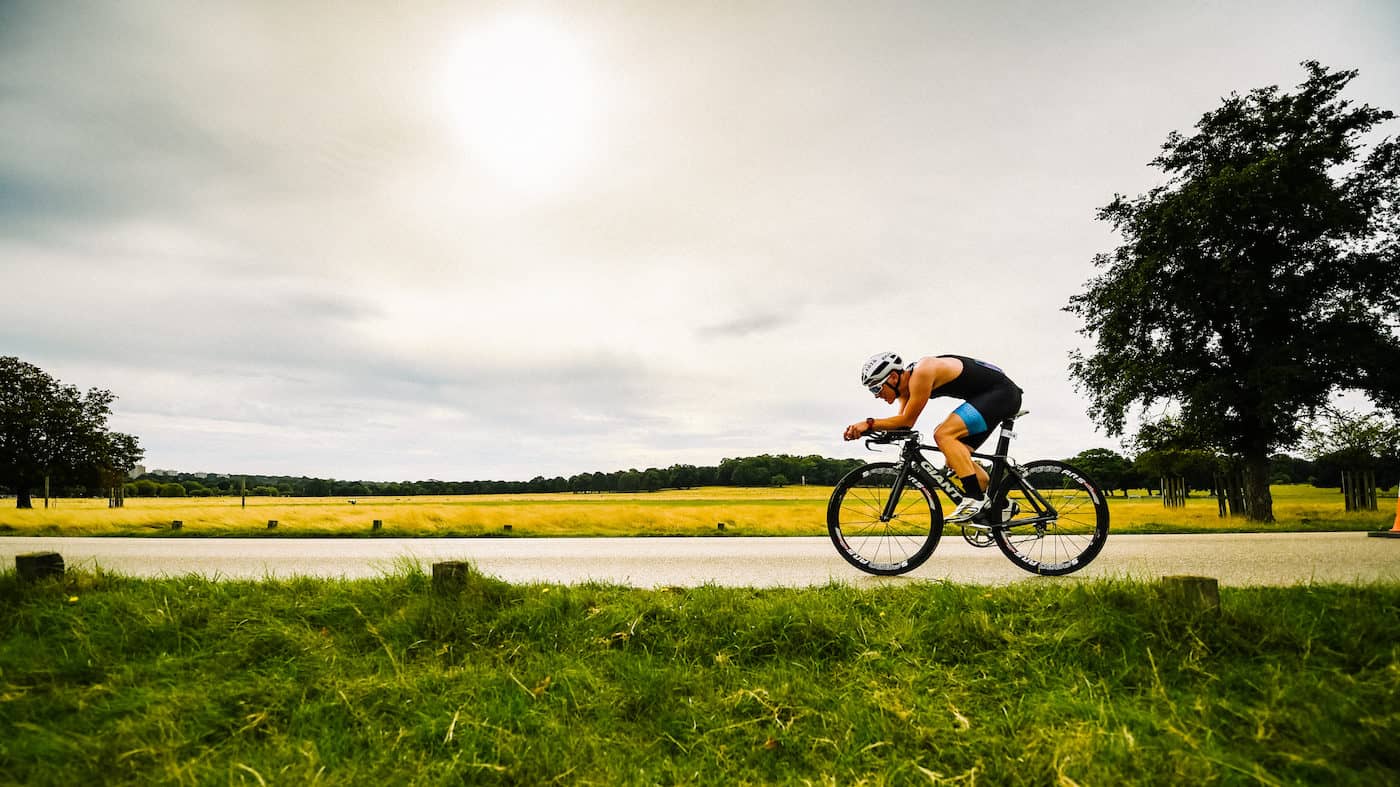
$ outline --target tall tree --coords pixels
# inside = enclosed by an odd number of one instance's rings
[[[1229,97],[1198,121],[1194,135],[1170,134],[1152,165],[1170,175],[1167,183],[1133,199],[1119,195],[1098,213],[1124,238],[1117,250],[1094,258],[1101,271],[1065,309],[1084,319],[1083,334],[1096,340],[1093,354],[1073,353],[1070,370],[1079,388],[1091,398],[1090,414],[1112,434],[1122,434],[1130,407],[1166,403],[1178,406],[1182,422],[1245,462],[1250,519],[1272,521],[1268,455],[1299,442],[1303,417],[1323,406],[1336,388],[1364,390],[1380,403],[1400,406],[1400,340],[1393,330],[1400,304],[1400,142],[1382,138],[1363,154],[1361,140],[1394,114],[1340,98],[1356,71],[1331,71],[1312,61],[1303,64],[1309,77],[1291,94],[1272,86]]]
[[[140,460],[142,453],[135,437],[108,431],[106,423],[115,397],[110,391],[94,388],[83,394],[75,387],[62,384],[39,368],[13,357],[0,357],[0,478],[17,492],[17,508],[32,508],[31,491],[47,477],[75,479],[96,473],[123,474]]]

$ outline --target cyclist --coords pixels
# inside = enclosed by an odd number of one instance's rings
[[[900,402],[900,414],[886,418],[869,418],[846,427],[844,438],[851,441],[871,432],[913,427],[930,398],[948,396],[965,400],[934,431],[935,443],[961,481],[966,495],[946,521],[956,523],[970,520],[987,506],[985,490],[988,479],[986,470],[972,460],[972,451],[985,443],[995,425],[1019,412],[1023,391],[995,365],[966,356],[946,355],[924,357],[905,367],[900,356],[891,351],[871,356],[862,366],[861,381],[875,397],[889,404]]]

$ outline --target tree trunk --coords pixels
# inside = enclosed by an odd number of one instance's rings
[[[1245,512],[1248,520],[1253,522],[1270,523],[1275,521],[1272,508],[1272,500],[1269,483],[1269,462],[1267,450],[1262,449],[1245,454],[1244,487],[1244,500]]]
[[[33,507],[31,496],[27,485],[22,484],[16,489],[17,501],[16,509],[32,509]]]
[[[1342,492],[1344,499],[1344,510],[1349,512],[1378,510],[1375,476],[1373,471],[1364,470],[1344,471],[1342,473]]]
[[[1164,507],[1173,508],[1184,507],[1186,496],[1186,480],[1181,477],[1162,477],[1162,498]]]

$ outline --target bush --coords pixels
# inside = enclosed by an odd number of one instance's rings
[[[185,489],[180,483],[168,483],[160,485],[158,493],[160,497],[186,497],[187,494]]]

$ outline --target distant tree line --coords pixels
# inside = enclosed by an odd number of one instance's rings
[[[1231,458],[1208,450],[1186,449],[1147,451],[1132,458],[1111,450],[1095,448],[1066,459],[1086,473],[1109,494],[1122,493],[1125,497],[1134,489],[1150,494],[1160,493],[1163,478],[1178,478],[1183,480],[1187,491],[1215,492],[1220,477],[1231,469]],[[1342,484],[1342,475],[1355,465],[1349,456],[1338,453],[1325,454],[1314,460],[1279,453],[1269,456],[1269,480],[1272,485],[1307,484],[1322,488],[1339,488]],[[1388,475],[1383,472],[1378,477],[1383,489],[1390,489],[1400,471],[1400,457],[1392,455],[1374,460],[1376,467],[1391,468]]]
[[[567,477],[536,476],[528,481],[448,481],[438,480],[387,482],[282,476],[155,472],[144,474],[124,487],[127,497],[203,497],[238,496],[337,497],[474,495],[478,494],[642,492],[705,486],[778,487],[801,483],[830,486],[851,469],[861,464],[861,460],[767,454],[761,456],[727,459],[714,466],[678,464],[669,467],[581,473]],[[1182,478],[1188,491],[1214,492],[1219,475],[1228,470],[1229,458],[1208,450],[1175,448],[1144,450],[1133,456],[1097,447],[1065,459],[1089,474],[1108,493],[1126,496],[1135,490],[1150,495],[1160,493],[1162,478]],[[1356,465],[1348,449],[1342,449],[1309,459],[1282,453],[1270,457],[1270,482],[1275,485],[1306,484],[1324,488],[1340,488],[1343,473]],[[1383,489],[1393,487],[1400,457],[1392,455],[1375,458]],[[54,492],[67,498],[106,494],[101,488],[70,485]]]
[[[847,472],[862,464],[862,460],[804,456],[764,454],[760,456],[724,459],[717,465],[675,464],[665,468],[634,469],[580,473],[567,477],[535,477],[527,481],[476,480],[472,481],[448,481],[438,480],[387,482],[280,476],[174,473],[146,473],[125,486],[129,497],[198,497],[239,495],[245,491],[251,496],[342,497],[499,494],[514,493],[572,492],[580,494],[608,492],[641,492],[709,486],[778,487],[796,484],[833,485]],[[82,497],[92,491],[77,486],[64,493]]]

